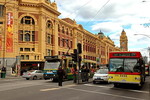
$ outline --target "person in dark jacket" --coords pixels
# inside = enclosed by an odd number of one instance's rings
[[[61,86],[62,86],[63,78],[65,74],[65,71],[61,68],[63,67],[59,67],[57,71],[58,79],[58,85]]]

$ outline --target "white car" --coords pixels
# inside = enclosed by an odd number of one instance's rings
[[[22,76],[24,78],[26,78],[26,80],[33,79],[34,80],[39,79],[43,79],[43,71],[41,70],[29,70],[31,71],[24,72]]]
[[[93,79],[93,84],[95,84],[97,82],[108,82],[108,69],[106,68],[102,69],[98,69],[94,74]]]

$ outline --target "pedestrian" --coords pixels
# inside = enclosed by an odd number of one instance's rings
[[[89,78],[89,73],[90,71],[88,67],[86,65],[85,74],[85,78],[86,76],[85,81],[88,82]]]
[[[73,83],[76,83],[77,81],[77,75],[76,71],[77,71],[76,67],[72,67],[71,70],[71,71],[73,75]]]
[[[85,65],[83,65],[81,69],[81,76],[82,82],[85,82],[86,80],[86,72]]]
[[[63,67],[59,67],[57,71],[58,79],[58,85],[61,86],[62,86],[63,79],[65,75],[65,71],[61,68]]]

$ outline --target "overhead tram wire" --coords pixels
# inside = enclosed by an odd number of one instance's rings
[[[85,26],[89,24],[88,23],[92,21],[99,13],[110,1],[111,0],[108,0],[97,12],[95,16],[92,18],[91,19],[91,20],[87,22]]]
[[[85,6],[93,0],[89,0],[89,1],[84,4],[84,5],[80,7],[76,10],[75,11],[75,12],[79,10],[83,7]],[[77,14],[74,19],[79,15],[80,14]]]
[[[79,10],[83,7],[90,3],[92,0],[90,0],[84,4],[77,9],[73,12],[72,13],[67,15],[68,16],[72,15],[74,13]],[[75,19],[78,15],[78,14],[73,18]]]

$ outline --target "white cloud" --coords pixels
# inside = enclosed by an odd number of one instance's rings
[[[75,19],[76,21],[81,23],[84,22],[90,25],[91,29],[88,29],[88,31],[97,31],[97,34],[100,30],[106,34],[104,35],[109,35],[112,40],[113,38],[115,43],[118,47],[120,45],[119,42],[120,35],[122,31],[123,27],[127,33],[128,39],[129,50],[133,50],[140,51],[144,48],[150,47],[150,37],[146,36],[140,34],[150,35],[150,27],[144,27],[143,24],[148,23],[150,23],[150,16],[149,12],[150,6],[150,0],[146,0],[146,2],[142,2],[142,0],[55,0],[58,6],[58,11],[62,12],[60,18],[68,17],[72,19]],[[146,55],[147,50],[143,51]],[[133,35],[135,34],[139,34],[139,35]]]

